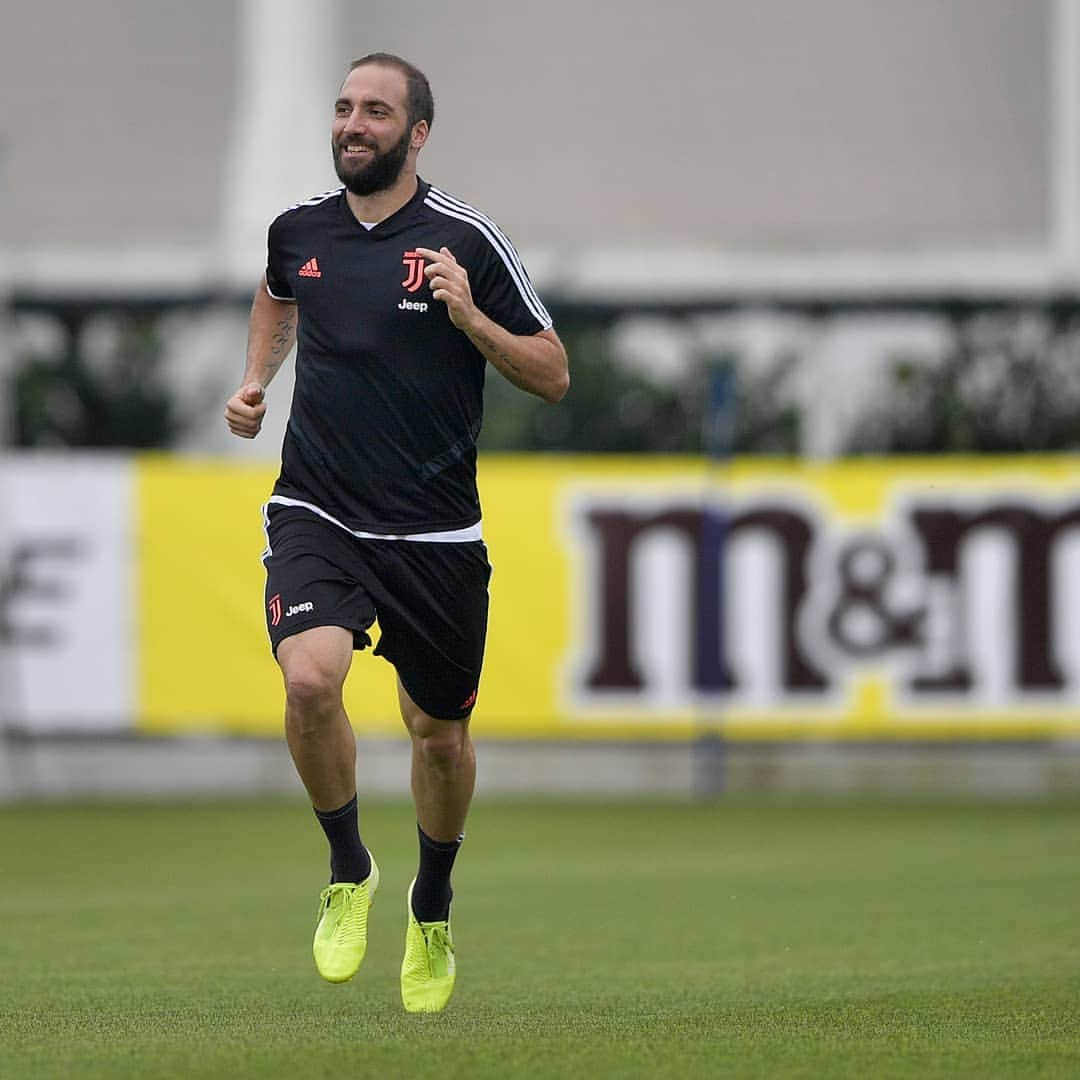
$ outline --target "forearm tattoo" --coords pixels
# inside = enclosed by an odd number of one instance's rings
[[[517,363],[507,353],[500,351],[496,343],[483,333],[477,334],[477,341],[486,353],[508,367],[513,371],[519,373],[520,369]]]
[[[271,339],[271,355],[277,362],[276,367],[280,365],[291,348],[297,315],[293,312],[285,318],[279,321]]]

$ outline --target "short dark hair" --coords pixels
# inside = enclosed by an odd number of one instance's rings
[[[434,116],[434,101],[429,82],[425,74],[414,65],[397,55],[384,52],[374,52],[351,62],[349,69],[350,72],[364,65],[377,64],[396,68],[405,76],[407,83],[407,99],[408,121],[410,128],[422,119],[431,128]]]

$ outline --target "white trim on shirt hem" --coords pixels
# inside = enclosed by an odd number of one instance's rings
[[[461,529],[410,534],[383,534],[351,529],[331,515],[313,504],[279,495],[271,495],[266,505],[274,504],[309,510],[359,539],[373,539],[397,541],[462,543],[482,540],[482,529],[480,520],[472,525]]]

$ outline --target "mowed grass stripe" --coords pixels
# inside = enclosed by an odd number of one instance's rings
[[[0,809],[0,1077],[335,1076],[549,1077],[842,1076],[1072,1076],[1080,1073],[1080,802],[998,805],[734,801],[709,804],[477,802],[455,877],[460,984],[445,1015],[406,1017],[398,1002],[397,975],[404,930],[404,893],[415,867],[415,834],[410,808],[402,804],[363,805],[362,826],[383,870],[364,970],[350,985],[330,987],[315,976],[309,952],[316,900],[327,871],[324,842],[308,807],[295,802],[19,806]]]

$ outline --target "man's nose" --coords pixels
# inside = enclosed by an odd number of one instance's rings
[[[362,134],[366,133],[366,123],[362,114],[358,112],[353,112],[346,120],[343,130],[343,134]]]

